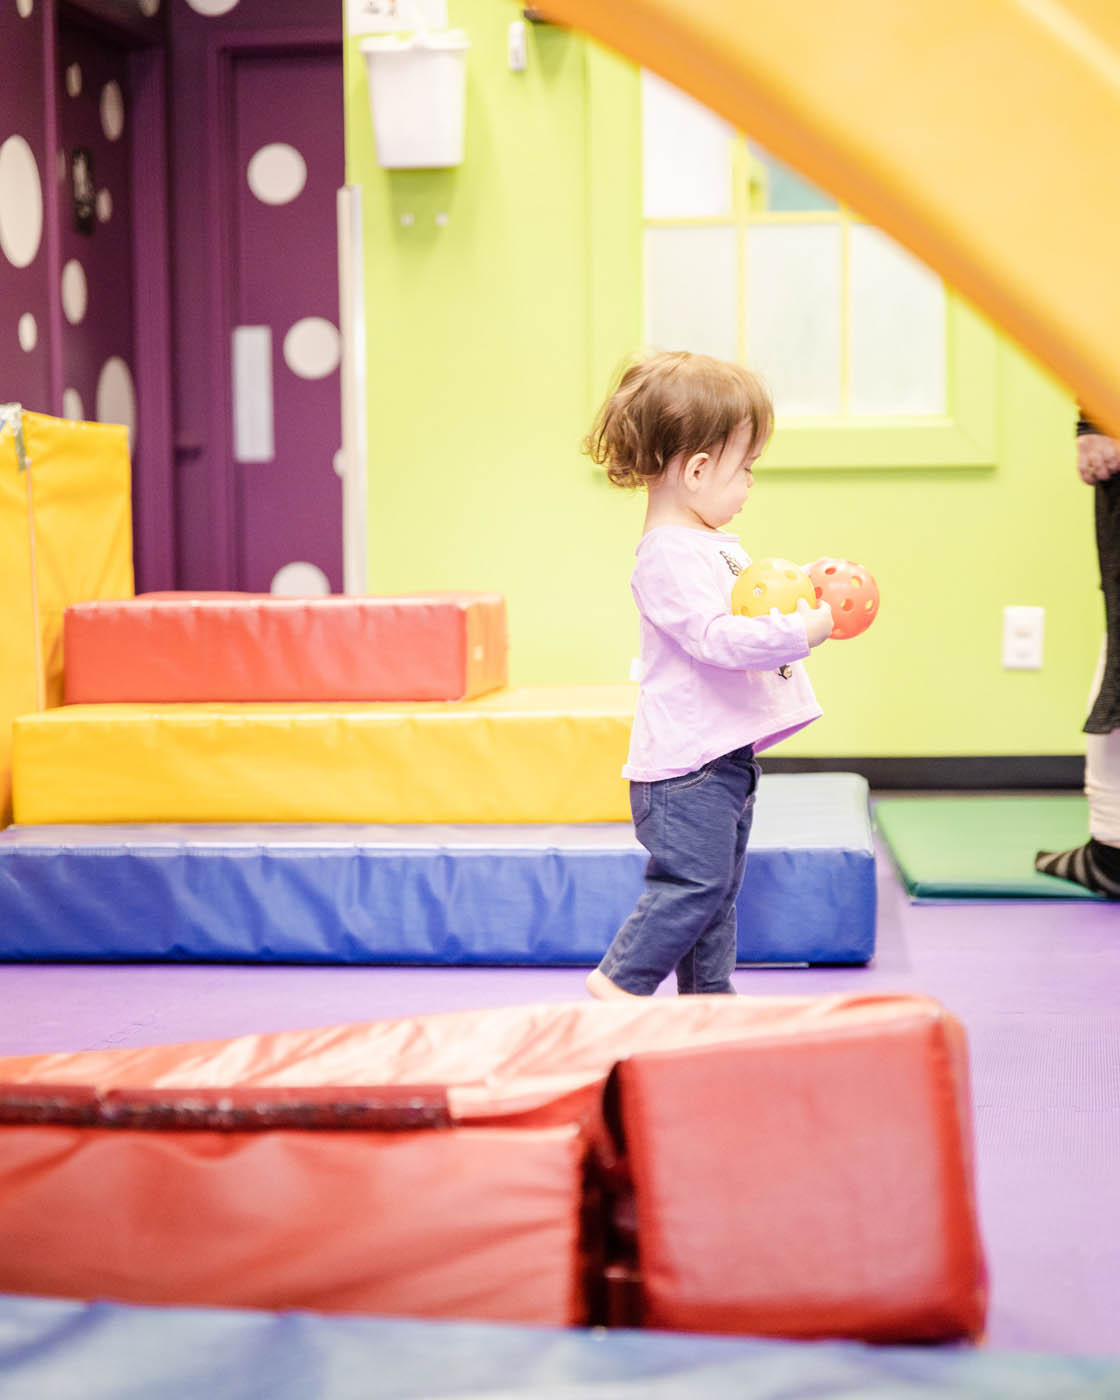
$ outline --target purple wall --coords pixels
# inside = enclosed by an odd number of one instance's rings
[[[133,293],[133,204],[131,151],[135,133],[128,52],[64,15],[59,24],[56,69],[58,85],[58,135],[65,173],[59,180],[59,235],[64,319],[62,333],[63,409],[66,417],[118,421],[136,429]],[[137,460],[133,436],[134,475],[141,476],[145,465]],[[74,162],[79,161],[83,174],[74,174]]]
[[[163,16],[156,0],[16,0],[0,9],[0,50],[11,70],[0,84],[0,249],[0,372],[0,397],[46,413],[124,423],[132,430],[135,564],[140,585],[164,588],[173,584],[169,395],[170,354],[159,342],[168,343],[164,125]],[[42,235],[29,263],[27,213],[41,219]],[[84,212],[78,229],[74,197],[76,165],[81,166]]]
[[[31,231],[25,221],[27,209],[15,207],[28,187],[22,176],[30,170],[22,143],[30,150],[39,187],[38,204],[42,231],[33,258],[24,266],[15,266],[0,246],[0,401],[16,401],[33,410],[50,413],[57,407],[52,398],[51,369],[51,229],[47,205],[51,195],[45,84],[45,25],[43,5],[36,4],[25,19],[14,1],[0,5],[0,52],[3,56],[3,78],[0,82],[0,175],[0,235],[0,244],[13,241],[16,260],[22,263],[31,252]]]
[[[222,198],[223,153],[217,145],[218,49],[224,38],[266,45],[286,35],[342,43],[342,0],[241,0],[225,15],[206,17],[192,10],[187,0],[173,0],[169,14],[169,47],[171,59],[171,161],[173,172],[171,230],[174,279],[172,312],[175,377],[175,464],[179,586],[186,588],[237,588],[242,544],[235,535],[236,504],[227,464],[231,456],[232,426],[229,413],[228,350],[223,322],[223,287],[215,285],[215,270],[224,267],[223,228],[213,212]]]
[[[237,587],[269,592],[278,574],[287,591],[303,591],[309,583],[341,593],[343,585],[341,481],[333,465],[341,444],[340,373],[337,364],[339,308],[336,193],[345,180],[341,53],[331,52],[256,54],[238,58],[232,67],[234,137],[226,146],[237,158],[226,166],[230,187],[222,208],[234,233],[228,265],[235,277],[228,309],[234,323],[270,329],[274,448],[268,460],[230,462],[236,485]],[[247,177],[255,159],[277,149],[277,142],[304,162],[305,176],[297,194],[285,198],[297,185],[278,183],[259,198]],[[309,335],[319,353],[300,358],[299,337]],[[277,103],[277,91],[298,95],[298,102]],[[289,334],[298,350],[284,353]]]
[[[78,404],[86,417],[95,417],[98,369],[109,355],[131,364],[137,419],[134,512],[139,587],[229,588],[238,586],[247,551],[231,469],[227,312],[232,304],[230,254],[219,210],[228,155],[218,143],[221,62],[226,43],[275,52],[277,44],[342,51],[342,0],[232,0],[227,14],[207,15],[215,0],[4,0],[0,5],[0,52],[4,57],[0,96],[0,149],[4,154],[0,206],[0,399],[52,414]],[[67,151],[87,138],[94,146],[97,188],[112,184],[113,218],[84,236],[74,232]],[[74,61],[91,65],[87,85],[113,77],[125,92],[131,130],[117,143],[103,141],[89,86],[76,99],[67,92],[65,70]],[[62,265],[76,256],[88,264],[89,317],[76,327],[63,315]],[[29,181],[43,230],[32,250],[26,217]],[[338,480],[321,480],[318,495],[337,504]],[[335,567],[323,562],[336,588]],[[129,231],[130,185],[134,228]],[[127,340],[130,310],[134,341]]]

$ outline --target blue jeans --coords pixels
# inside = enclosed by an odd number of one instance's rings
[[[645,873],[645,888],[634,911],[616,935],[599,965],[602,973],[626,991],[649,996],[675,968],[679,993],[735,993],[730,981],[737,950],[735,902],[742,883],[759,773],[751,745],[719,757],[693,773],[654,782],[630,784],[630,802],[637,838],[650,854]]]

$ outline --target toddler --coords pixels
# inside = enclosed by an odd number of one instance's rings
[[[799,601],[797,613],[751,618],[730,613],[733,580],[750,561],[735,536],[722,530],[741,510],[753,483],[752,470],[773,429],[773,407],[763,383],[743,367],[686,351],[651,354],[630,367],[600,411],[584,447],[617,487],[644,487],[649,498],[631,586],[640,616],[640,690],[624,776],[630,780],[630,802],[637,837],[649,853],[643,894],[586,985],[601,1000],[651,994],[675,968],[679,993],[733,993],[730,977],[736,961],[736,900],[743,876],[759,770],[754,754],[810,723],[821,713],[801,662],[833,629],[830,608]]]

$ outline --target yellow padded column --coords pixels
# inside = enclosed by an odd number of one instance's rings
[[[12,722],[16,716],[36,710],[39,705],[37,680],[40,674],[36,656],[36,619],[32,600],[27,475],[20,468],[17,417],[7,411],[0,420],[0,826],[11,819],[11,772]]]
[[[75,602],[133,595],[129,451],[127,429],[118,425],[72,422],[22,410],[17,404],[0,406],[0,718],[0,826],[11,818],[12,721],[18,716],[62,703],[62,619],[65,608]]]
[[[32,482],[35,563],[39,617],[47,706],[62,703],[62,619],[65,608],[74,602],[132,597],[133,591],[130,466],[127,429],[118,425],[67,421],[25,411],[23,429]]]

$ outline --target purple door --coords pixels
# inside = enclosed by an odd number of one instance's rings
[[[336,193],[345,180],[341,50],[237,54],[233,61],[231,166],[230,341],[234,506],[237,547],[237,588],[302,595],[342,591],[342,490],[335,463],[341,444]]]
[[[135,449],[137,421],[133,305],[133,204],[130,171],[133,139],[128,54],[101,35],[61,16],[59,26],[58,63],[58,105],[60,149],[55,173],[60,193],[61,294],[63,314],[62,359],[62,413],[70,418],[126,424]],[[142,463],[134,462],[134,483],[142,474]]]

